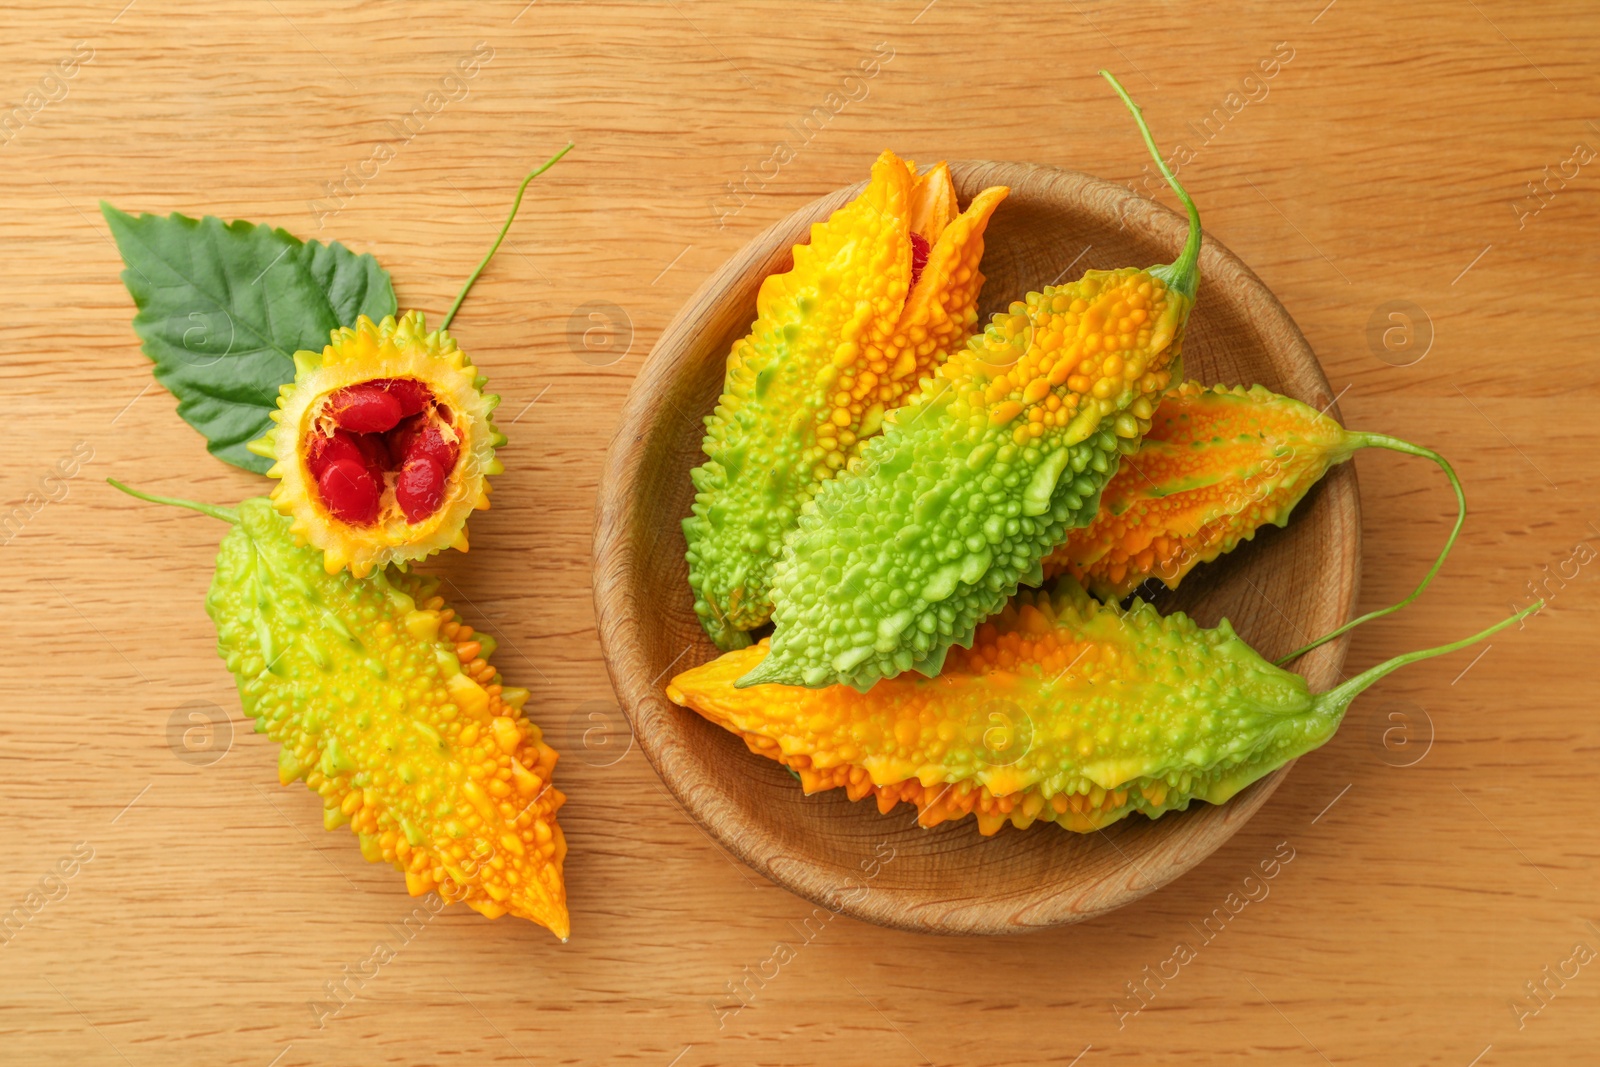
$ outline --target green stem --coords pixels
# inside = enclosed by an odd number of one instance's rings
[[[1379,664],[1315,697],[1316,713],[1340,715],[1357,696],[1376,682],[1399,668],[1430,658],[1450,653],[1465,648],[1499,632],[1542,609],[1545,601],[1539,600],[1507,618],[1472,636],[1440,646],[1406,653]]]
[[[532,180],[550,168],[575,146],[570,141],[565,147],[526,177],[520,185],[510,211],[492,246],[481,260],[460,291],[454,303],[444,318],[439,328],[447,330],[464,300],[500,246],[517,214],[526,189]]]
[[[1171,288],[1193,301],[1198,287],[1198,258],[1201,241],[1201,222],[1196,206],[1162,156],[1143,116],[1142,110],[1133,100],[1118,80],[1109,71],[1101,70],[1100,74],[1109,82],[1133,116],[1158,169],[1186,208],[1189,220],[1189,229],[1186,242],[1177,260],[1170,265],[1154,269],[1151,273],[1161,278]]]
[[[1363,614],[1274,662],[1280,666],[1367,622],[1396,612],[1417,600],[1440,570],[1452,549],[1463,526],[1467,514],[1465,495],[1458,477],[1447,460],[1436,452],[1387,435],[1370,433],[1351,433],[1347,438],[1352,450],[1363,447],[1378,447],[1429,459],[1439,465],[1445,474],[1457,498],[1458,512],[1455,522],[1440,553],[1417,587],[1398,603]]]
[[[181,499],[146,493],[132,488],[108,476],[107,482],[124,493],[139,499],[154,503],[179,507],[196,511],[235,525],[239,522],[238,513],[233,509]]]

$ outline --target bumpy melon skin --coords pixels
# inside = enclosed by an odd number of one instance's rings
[[[1072,528],[1089,523],[1120,455],[1136,448],[1159,397],[1169,385],[1193,297],[1166,284],[1159,270],[1090,271],[1075,283],[1028,294],[937,370],[908,405],[891,414],[883,434],[867,443],[860,458],[822,488],[804,510],[775,573],[772,652],[738,684],[849,685],[861,690],[906,671],[938,675],[949,647],[969,645],[976,625],[1000,609],[1021,584],[1038,585],[1042,560]]]
[[[770,617],[772,572],[803,504],[859,453],[863,441],[880,431],[885,413],[901,405],[925,375],[965,341],[977,319],[984,226],[1009,190],[999,186],[981,191],[961,213],[947,169],[942,163],[919,177],[913,164],[885,151],[875,163],[869,185],[855,200],[811,228],[809,243],[795,246],[793,269],[767,277],[759,290],[756,322],[728,355],[723,396],[706,422],[705,463],[691,473],[697,496],[683,527],[696,611],[711,638],[723,649],[748,645],[748,632]],[[913,232],[931,239],[926,265],[912,287]]]
[[[843,684],[820,689],[775,685],[739,689],[734,683],[768,654],[766,641],[682,673],[667,686],[668,697],[742,737],[754,752],[795,768],[807,793],[843,787],[854,800],[873,794],[885,814],[901,801],[917,804],[923,826],[972,815],[986,836],[1008,822],[1020,829],[1044,820],[1081,833],[1101,829],[1137,811],[1153,819],[1197,800],[1220,804],[1267,773],[1327,741],[1338,727],[1344,706],[1319,703],[1300,676],[1269,664],[1236,635],[1227,622],[1205,630],[1181,613],[1165,617],[1140,600],[1128,612],[1096,602],[1068,577],[1048,592],[1024,592],[999,615],[979,627],[970,650],[954,649],[937,679],[910,674],[879,682],[865,694]]]
[[[1362,442],[1330,417],[1305,404],[1260,386],[1208,387],[1191,380],[1163,396],[1137,452],[1125,458],[1102,495],[1099,512],[1088,526],[1073,530],[1043,564],[1045,579],[1067,572],[1102,598],[1121,599],[1152,577],[1175,589],[1192,569],[1236,548],[1268,523],[1284,527],[1297,504],[1330,467],[1346,460]]]
[[[279,480],[270,497],[279,511],[291,518],[294,538],[321,549],[329,573],[347,568],[359,578],[391,563],[410,563],[449,548],[468,551],[467,519],[474,510],[489,508],[489,475],[503,472],[494,450],[506,443],[491,417],[501,398],[482,392],[486,381],[446,331],[427,332],[423,314],[412,310],[397,320],[388,316],[379,324],[362,315],[355,326],[338,328],[322,352],[296,352],[296,380],[281,387],[274,428],[248,448],[275,461],[267,474]],[[373,526],[353,526],[334,517],[323,503],[306,463],[306,446],[321,400],[344,386],[385,378],[420,379],[456,415],[461,455],[446,481],[444,501],[434,513],[417,523],[408,522],[397,505],[390,503]]]
[[[388,863],[403,873],[413,896],[435,890],[492,918],[508,913],[540,923],[565,940],[570,928],[561,869],[567,846],[555,816],[565,797],[549,783],[557,756],[522,712],[528,691],[508,688],[488,661],[495,643],[462,625],[436,594],[436,581],[387,568],[364,579],[326,570],[316,550],[294,543],[289,522],[264,497],[241,503],[237,523],[222,542],[206,607],[217,628],[219,653],[237,679],[243,709],[259,731],[280,744],[279,775],[284,785],[299,778],[322,797],[327,829],[350,824],[368,861]]]

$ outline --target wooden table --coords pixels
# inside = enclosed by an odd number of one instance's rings
[[[25,515],[5,545],[0,791],[8,847],[0,906],[40,905],[0,946],[0,1059],[15,1064],[810,1064],[1555,1064],[1593,1059],[1600,988],[1600,884],[1593,805],[1600,474],[1594,325],[1600,16],[1577,2],[1534,12],[1502,1],[1224,5],[892,3],[370,4],[109,2],[8,14],[0,49],[5,104],[23,109],[0,133],[5,505]],[[1420,665],[1378,686],[1230,844],[1173,886],[1092,924],[995,941],[919,937],[838,920],[804,942],[805,904],[730,861],[667,798],[618,716],[596,645],[588,573],[594,482],[624,394],[660,329],[706,274],[766,224],[821,193],[860,178],[883,146],[917,158],[1027,159],[1135,182],[1147,157],[1096,68],[1120,72],[1168,148],[1190,150],[1182,174],[1214,235],[1246,259],[1289,306],[1319,354],[1350,424],[1437,446],[1456,462],[1474,507],[1460,547],[1421,603],[1355,635],[1352,667],[1478,629],[1546,587],[1548,610],[1481,649]],[[504,399],[508,467],[470,553],[437,561],[506,649],[500,658],[561,750],[574,937],[565,947],[532,925],[449,908],[406,941],[391,931],[416,906],[393,871],[364,863],[347,832],[323,833],[312,794],[276,786],[274,747],[249,731],[202,607],[219,526],[118,496],[103,478],[225,503],[265,490],[264,480],[210,459],[140,355],[98,199],[129,209],[245,217],[373,253],[395,276],[401,304],[439,316],[493,235],[519,176],[571,138],[578,148],[535,186],[510,238],[455,326]],[[1452,500],[1433,468],[1402,456],[1362,454],[1364,609],[1396,600],[1415,583],[1445,534]],[[1273,855],[1290,855],[1263,898],[1203,925]],[[211,753],[184,747],[188,715],[220,709]],[[798,951],[740,1003],[728,990],[766,967],[779,941]],[[374,976],[350,981],[382,940],[396,953]],[[338,1014],[317,1011],[332,982],[351,990]],[[1168,961],[1180,940],[1196,951],[1175,975]],[[448,79],[478,49],[474,77]],[[378,142],[400,145],[375,170]]]

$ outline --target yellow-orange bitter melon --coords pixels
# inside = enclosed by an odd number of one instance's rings
[[[493,918],[507,913],[540,923],[565,940],[570,928],[562,872],[566,843],[555,816],[565,797],[550,782],[557,755],[523,711],[528,691],[507,686],[489,661],[496,642],[464,625],[438,594],[438,580],[387,567],[358,580],[345,571],[327,572],[317,551],[295,543],[288,520],[265,498],[248,499],[232,510],[134,492],[143,499],[194,508],[234,524],[222,541],[206,607],[217,628],[219,653],[236,678],[243,710],[269,738],[279,743],[279,778],[285,784],[300,778],[323,799],[325,827],[351,826],[368,861],[388,863],[403,873],[412,896],[433,890]]]
[[[297,541],[320,549],[329,573],[346,569],[359,578],[393,563],[405,565],[446,549],[469,550],[466,522],[475,510],[489,508],[490,476],[503,471],[495,450],[507,442],[491,420],[500,398],[484,391],[486,381],[447,330],[505,238],[530,183],[573,149],[570,143],[524,178],[496,238],[460,290],[439,328],[430,332],[420,311],[375,322],[366,316],[335,329],[321,352],[304,350],[294,353],[295,379],[281,386],[271,430],[246,448],[274,462],[266,473],[279,480],[271,495],[275,507],[292,519],[291,530]]]
[[[1257,385],[1246,388],[1184,383],[1163,396],[1137,452],[1125,458],[1101,496],[1099,510],[1091,524],[1069,532],[1064,543],[1043,561],[1044,578],[1069,573],[1100,597],[1121,599],[1152,577],[1175,589],[1194,567],[1230,552],[1268,523],[1284,527],[1296,505],[1327,471],[1365,447],[1385,448],[1430,459],[1442,468],[1457,497],[1457,517],[1441,553],[1416,589],[1401,602],[1363,616],[1290,655],[1298,655],[1360,623],[1395,611],[1418,598],[1441,567],[1465,521],[1465,493],[1449,463],[1436,452],[1383,434],[1348,431],[1334,419],[1310,406]]]
[[[756,319],[748,335],[735,343],[728,357],[723,396],[706,422],[705,463],[691,474],[697,491],[692,513],[683,523],[695,607],[709,635],[723,648],[741,647],[770,614],[772,570],[800,510],[822,484],[847,465],[918,382],[967,338],[976,320],[984,228],[1007,188],[986,188],[961,212],[948,169],[942,162],[920,176],[913,164],[885,151],[872,168],[871,180],[857,198],[811,228],[809,243],[795,246],[793,269],[767,277],[759,290]]]
[[[1088,524],[1121,454],[1134,451],[1168,385],[1197,290],[1201,229],[1198,211],[1161,156],[1136,105],[1107,73],[1134,117],[1156,163],[1189,212],[1189,231],[1181,252],[1170,266],[1089,271],[1078,281],[1028,294],[940,367],[906,406],[889,414],[884,434],[867,442],[859,459],[823,486],[802,513],[775,572],[772,650],[739,684],[852,685],[860,690],[909,670],[937,675],[949,648],[968,644],[978,623],[998,610],[1020,585],[1041,582],[1041,561],[1073,527]]]
[[[735,682],[767,655],[766,640],[680,674],[667,686],[668,697],[742,737],[752,751],[794,769],[807,793],[842,787],[853,800],[873,795],[885,814],[901,801],[916,804],[923,826],[973,814],[983,835],[1046,820],[1081,833],[1101,829],[1135,812],[1154,818],[1199,800],[1220,804],[1263,776],[1329,740],[1355,696],[1399,666],[1462,648],[1516,621],[1533,607],[1469,639],[1392,658],[1319,695],[1311,693],[1304,678],[1265,661],[1224,623],[1205,630],[1180,613],[1164,617],[1142,600],[1127,611],[1097,602],[1066,576],[1049,592],[1026,592],[980,628],[970,649],[953,649],[936,679],[911,674],[880,681],[865,694],[843,684],[820,689],[779,685],[739,688]]]
[[[377,323],[363,316],[355,325],[334,330],[323,352],[297,351],[295,380],[282,386],[272,429],[248,448],[275,461],[267,473],[278,480],[271,497],[278,510],[291,517],[293,536],[322,550],[329,572],[347,568],[358,577],[389,564],[417,561],[448,547],[468,549],[466,522],[472,511],[489,507],[488,475],[501,473],[495,449],[506,442],[491,420],[500,398],[482,391],[486,381],[445,330],[428,331],[423,316],[415,311]]]

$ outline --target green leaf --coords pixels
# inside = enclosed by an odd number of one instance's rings
[[[369,255],[356,255],[338,243],[303,242],[284,231],[239,220],[228,224],[210,215],[198,221],[175,213],[166,218],[145,214],[136,218],[102,202],[102,210],[127,267],[121,276],[138,309],[133,324],[158,380],[177,397],[179,415],[208,439],[208,451],[227,462],[263,474],[271,462],[246,450],[245,445],[269,430],[280,387],[294,378],[293,353],[305,349],[321,351],[337,327],[351,325],[364,313],[375,321],[396,313],[397,303],[388,273]]]

